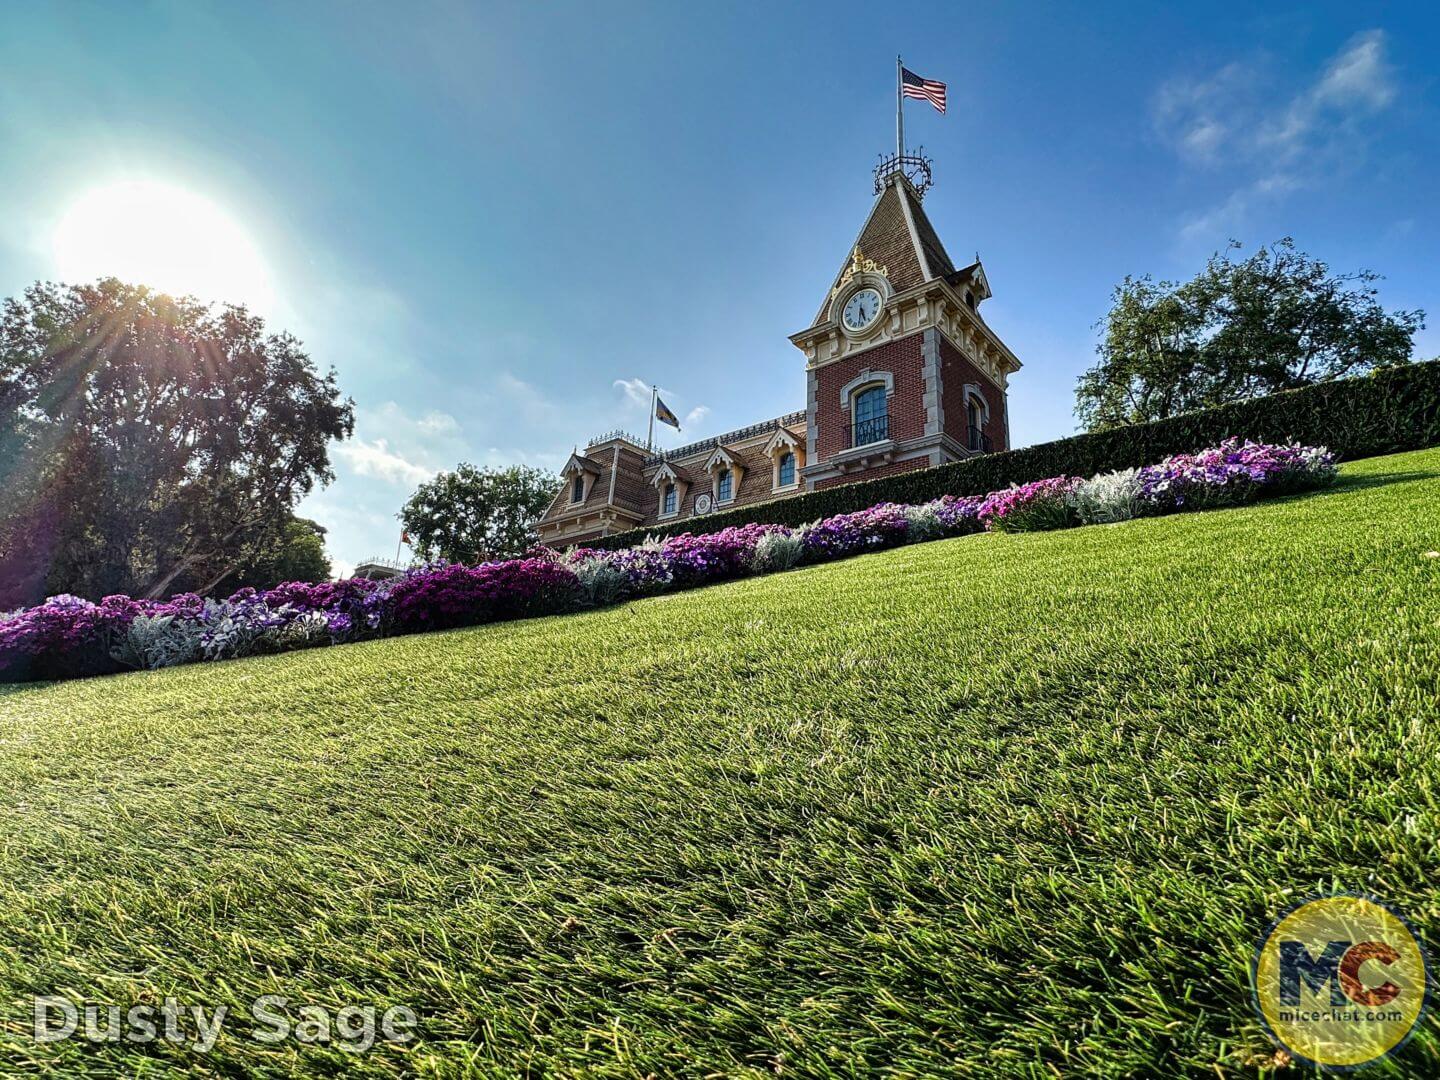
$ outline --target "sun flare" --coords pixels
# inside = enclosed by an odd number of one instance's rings
[[[241,303],[263,310],[273,298],[268,273],[260,253],[243,228],[212,202],[184,188],[152,180],[123,180],[83,193],[66,211],[53,236],[53,253],[61,280],[80,283],[108,275],[178,295],[193,295],[204,301]]]

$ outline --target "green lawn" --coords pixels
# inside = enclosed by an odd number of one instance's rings
[[[971,536],[592,613],[247,661],[9,690],[0,700],[0,1071],[77,1075],[578,1074],[591,1075],[1253,1075],[1275,1059],[1250,1005],[1247,964],[1272,915],[1314,891],[1362,890],[1392,904],[1440,947],[1440,557],[1440,450],[1354,463],[1335,490],[1267,505],[1048,534]],[[322,1006],[409,1004],[419,1016],[420,1039],[368,1052],[248,1042],[249,1020],[232,1020],[209,1055],[152,1044],[32,1043],[29,999],[47,992],[104,1002],[243,1003],[264,992]],[[1383,1074],[1440,1072],[1440,1025],[1434,1018]]]

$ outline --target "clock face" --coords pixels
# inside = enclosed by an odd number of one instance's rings
[[[853,331],[862,330],[871,325],[878,317],[882,304],[881,294],[875,289],[867,287],[856,291],[846,302],[842,311],[842,320],[845,327]]]

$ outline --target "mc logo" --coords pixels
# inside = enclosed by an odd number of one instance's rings
[[[1401,989],[1389,981],[1369,989],[1359,978],[1361,965],[1371,958],[1384,965],[1394,964],[1401,956],[1396,949],[1382,941],[1351,942],[1343,939],[1329,942],[1320,958],[1312,958],[1303,941],[1292,939],[1280,940],[1280,1000],[1282,1005],[1301,1005],[1300,984],[1302,980],[1311,991],[1318,995],[1329,985],[1329,1005],[1343,1006],[1347,998],[1355,1004],[1377,1006],[1389,1003],[1401,994]]]
[[[1256,953],[1252,986],[1257,1008],[1275,1040],[1292,1053],[1322,1067],[1356,1067],[1395,1051],[1409,1037],[1423,1014],[1430,987],[1424,950],[1406,923],[1378,902],[1365,897],[1342,895],[1308,901],[1293,908],[1277,921]]]

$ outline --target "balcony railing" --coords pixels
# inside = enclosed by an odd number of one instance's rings
[[[851,448],[860,447],[888,439],[888,414],[855,423],[852,427]]]
[[[975,453],[991,453],[993,448],[990,438],[974,425],[969,425],[968,430],[968,449]]]

